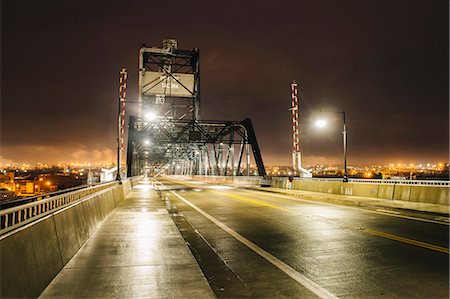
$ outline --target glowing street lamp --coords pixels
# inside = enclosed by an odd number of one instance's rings
[[[159,117],[155,114],[157,113],[151,112],[147,112],[145,115],[146,120],[150,121],[154,121]]]
[[[316,126],[320,128],[322,128],[326,126],[328,124],[326,120],[322,119],[318,119],[315,123]]]
[[[337,113],[341,113],[343,117],[343,128],[342,132],[343,138],[343,144],[344,164],[344,171],[343,182],[348,182],[347,161],[347,140],[346,119],[346,112],[344,108],[342,111],[325,111],[323,112]],[[322,128],[326,126],[328,124],[326,120],[322,119],[318,119],[315,123],[316,127]]]

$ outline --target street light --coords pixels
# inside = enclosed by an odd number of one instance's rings
[[[155,121],[158,117],[156,113],[154,112],[149,112],[145,114],[145,116],[146,120],[151,121]]]
[[[344,164],[344,171],[343,182],[348,182],[347,163],[347,140],[346,119],[346,110],[344,109],[341,111],[320,111],[323,112],[334,113],[338,113],[342,114],[343,118],[343,128],[342,132],[343,138],[343,144]],[[315,125],[320,128],[324,127],[328,124],[326,120],[322,119],[320,119],[316,121]]]
[[[326,126],[328,124],[326,120],[322,119],[318,119],[315,124],[317,127],[322,128]]]

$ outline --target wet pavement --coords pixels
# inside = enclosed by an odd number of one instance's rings
[[[194,233],[204,241],[190,247],[194,252],[199,248],[196,258],[206,265],[209,260],[218,259],[226,266],[226,270],[237,278],[228,295],[215,294],[219,297],[325,297],[329,295],[344,298],[449,298],[449,227],[448,222],[431,219],[429,214],[402,215],[391,211],[360,207],[340,206],[263,192],[245,190],[191,181],[163,180],[159,186],[176,211],[176,217],[183,217],[189,225],[181,230],[185,239]],[[220,288],[220,279],[213,280],[206,274],[213,289]],[[227,277],[220,269],[212,278]],[[201,253],[205,243],[211,249],[206,253]],[[215,253],[216,257],[211,257],[211,252]]]
[[[143,182],[135,188],[43,292],[40,298],[296,298],[449,298],[449,226],[447,221],[417,212],[413,216],[371,207],[359,207],[318,202],[291,196],[185,180],[160,179],[159,181]]]
[[[140,182],[134,189],[92,237],[85,244],[44,291],[39,298],[214,298],[214,294],[187,245],[168,213],[163,202],[148,182]]]

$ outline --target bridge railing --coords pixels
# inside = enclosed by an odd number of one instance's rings
[[[427,180],[400,180],[380,179],[351,179],[350,182],[357,183],[362,183],[383,184],[393,184],[410,185],[431,186],[450,186],[450,181]]]
[[[402,180],[380,179],[349,179],[348,183],[354,183],[377,184],[393,184],[408,185],[431,186],[450,186],[450,181],[428,180]],[[294,177],[293,180],[296,181],[313,181],[320,182],[318,181],[329,182],[342,182],[342,178],[304,178]],[[283,181],[288,180],[288,177],[272,177],[272,180],[278,180]]]
[[[19,227],[45,216],[69,205],[91,194],[108,188],[119,183],[115,181],[90,187],[69,192],[59,195],[43,199],[6,209],[0,211],[0,235],[4,234]]]
[[[10,200],[2,201],[0,203],[0,209],[2,210],[21,205],[29,203],[62,194],[67,193],[78,190],[101,185],[112,182],[111,180],[110,182],[106,182],[98,183],[83,185],[51,192],[46,193],[33,196],[19,198]]]

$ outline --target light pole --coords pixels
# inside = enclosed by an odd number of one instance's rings
[[[346,112],[345,107],[342,112],[343,118],[343,129],[342,133],[343,137],[343,141],[344,159],[344,171],[343,182],[348,182],[347,163],[347,139],[346,120]]]
[[[346,110],[344,109],[341,111],[320,111],[323,112],[334,113],[338,113],[342,114],[343,120],[343,128],[342,132],[343,140],[343,145],[344,165],[344,169],[343,182],[348,182],[347,161],[347,139],[346,118]],[[316,122],[316,126],[320,127],[321,128],[326,126],[327,125],[327,121],[323,119],[318,119]]]

